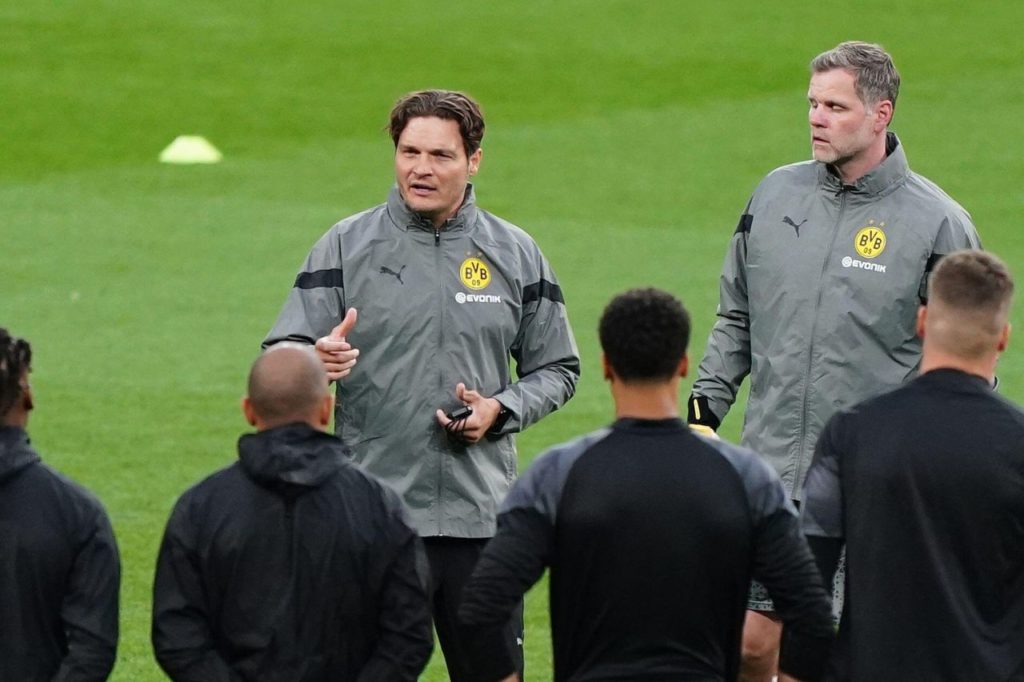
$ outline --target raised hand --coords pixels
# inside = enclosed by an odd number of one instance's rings
[[[357,361],[359,350],[353,347],[345,339],[355,326],[358,314],[356,308],[348,308],[344,318],[329,334],[317,340],[315,344],[315,349],[323,364],[330,380],[338,380],[350,374]]]

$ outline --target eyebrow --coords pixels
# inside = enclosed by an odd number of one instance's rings
[[[425,150],[431,154],[443,154],[447,155],[452,154],[456,154],[456,149],[439,147]],[[397,148],[402,151],[421,151],[420,147],[416,145],[407,143],[400,143]]]

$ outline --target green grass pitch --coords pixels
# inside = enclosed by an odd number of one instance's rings
[[[608,422],[612,405],[600,377],[594,326],[607,298],[632,285],[658,285],[681,295],[694,315],[693,358],[699,358],[714,314],[719,266],[737,218],[755,182],[776,165],[807,158],[806,64],[813,55],[847,38],[879,41],[892,51],[905,79],[894,122],[914,169],[933,179],[971,211],[985,242],[1024,278],[1024,173],[1020,164],[1024,69],[1021,3],[932,1],[838,3],[563,0],[556,2],[262,2],[28,0],[0,5],[0,324],[33,341],[38,408],[30,432],[47,461],[97,492],[112,515],[123,555],[122,634],[114,680],[162,680],[149,645],[150,592],[155,551],[171,504],[189,484],[233,460],[235,438],[246,428],[237,405],[248,369],[310,244],[337,219],[382,201],[392,180],[390,142],[382,130],[390,104],[405,91],[425,87],[466,89],[482,101],[489,124],[478,188],[480,205],[532,232],[559,273],[583,356],[584,374],[575,400],[519,439],[523,467],[545,447]],[[527,647],[530,679],[551,679],[546,593],[536,588],[528,600]],[[158,165],[157,153],[178,134],[204,134],[224,152],[225,162],[208,168]],[[1013,343],[1000,369],[1004,394],[1024,401],[1024,351]],[[722,427],[725,437],[737,437],[742,413],[737,408]],[[423,679],[447,679],[437,655]]]

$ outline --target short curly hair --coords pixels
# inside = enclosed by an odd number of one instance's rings
[[[626,382],[667,380],[675,375],[680,362],[686,354],[690,335],[690,316],[680,300],[666,292],[655,288],[640,288],[627,291],[613,298],[604,310],[599,323],[599,334],[601,346],[607,360],[617,377]]]
[[[4,328],[0,328],[0,418],[8,413],[23,390],[22,379],[30,370],[32,353],[30,344],[26,340],[14,337]]]
[[[411,119],[421,117],[435,117],[457,121],[467,158],[480,148],[485,128],[483,116],[479,106],[473,99],[464,93],[444,90],[423,90],[407,94],[398,100],[390,113],[389,132],[396,147],[400,136]]]

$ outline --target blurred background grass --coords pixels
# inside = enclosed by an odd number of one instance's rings
[[[467,90],[482,102],[489,123],[477,195],[482,206],[532,232],[559,274],[583,356],[584,376],[572,403],[519,438],[523,467],[544,447],[609,421],[612,406],[600,379],[594,326],[605,301],[628,286],[657,285],[680,295],[693,313],[695,362],[714,318],[718,270],[737,217],[756,182],[773,167],[808,157],[805,96],[809,58],[845,39],[877,40],[893,52],[904,82],[894,123],[914,169],[940,184],[972,213],[986,244],[1022,275],[1020,121],[1024,119],[1024,46],[1018,36],[1024,13],[1020,3],[864,2],[841,6],[784,1],[719,3],[570,0],[549,3],[265,2],[31,0],[0,4],[0,323],[34,343],[37,408],[30,432],[47,461],[97,491],[112,515],[123,553],[122,634],[115,680],[162,680],[149,645],[149,602],[154,556],[169,508],[185,486],[234,459],[234,440],[246,427],[236,406],[247,372],[308,248],[335,220],[382,201],[392,180],[392,147],[383,129],[392,101],[405,92],[427,86]],[[551,679],[545,591],[535,588],[528,603],[527,667],[534,680]],[[178,134],[203,134],[226,155],[217,167],[173,167],[156,163],[158,152]],[[1013,345],[999,370],[1005,395],[1024,400],[1024,360]],[[723,436],[736,438],[743,414],[738,407],[724,423]],[[437,656],[423,679],[445,680]]]

